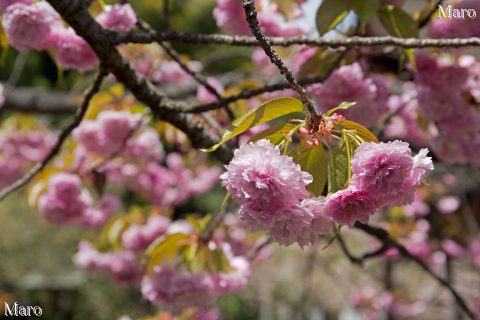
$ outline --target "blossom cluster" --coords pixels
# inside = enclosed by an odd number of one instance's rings
[[[408,143],[397,140],[385,143],[364,143],[356,150],[351,162],[352,175],[348,188],[338,191],[330,196],[326,209],[326,214],[341,224],[352,226],[357,221],[364,223],[368,222],[369,218],[378,209],[384,206],[401,206],[412,202],[415,189],[423,182],[428,171],[433,170],[433,164],[431,158],[427,157],[428,149],[423,149],[413,158]]]
[[[480,113],[477,108],[480,101],[479,87],[480,71],[480,63],[472,56],[464,55],[459,57],[457,61],[452,61],[443,56],[438,58],[422,52],[416,55],[417,79],[420,86],[418,93],[418,103],[420,111],[426,118],[435,124],[435,130],[432,134],[431,148],[441,160],[447,163],[471,163],[479,165],[480,135]]]
[[[261,30],[268,36],[292,36],[305,35],[308,29],[299,19],[303,14],[299,7],[296,7],[293,15],[295,19],[287,22],[282,15],[279,6],[274,2],[269,0],[265,0],[260,3],[258,14],[258,19]],[[217,0],[217,5],[213,12],[213,16],[218,26],[223,30],[228,33],[239,35],[247,35],[251,34],[248,24],[245,19],[245,15],[241,2],[233,0]]]
[[[294,163],[291,157],[280,155],[279,149],[265,139],[242,146],[236,151],[233,159],[226,167],[227,171],[221,176],[222,183],[240,205],[239,215],[251,231],[266,230],[270,236],[280,244],[289,245],[295,242],[302,246],[314,243],[319,237],[330,232],[329,218],[342,225],[352,226],[357,221],[366,223],[376,210],[386,205],[403,205],[412,202],[414,191],[423,181],[427,172],[433,169],[431,158],[427,157],[427,149],[423,149],[413,158],[408,143],[397,141],[382,143],[364,143],[357,149],[351,162],[352,174],[348,188],[338,191],[327,197],[310,198],[305,186],[312,181],[311,175],[301,171],[300,166]]]
[[[105,110],[99,113],[95,119],[83,121],[73,134],[78,146],[75,151],[76,157],[76,166],[79,171],[88,171],[94,161],[98,157],[109,160],[97,170],[106,176],[108,182],[121,186],[125,186],[138,193],[153,205],[160,206],[177,206],[195,195],[201,194],[209,190],[217,181],[220,171],[217,167],[209,168],[199,163],[192,168],[186,166],[183,158],[179,153],[171,152],[165,158],[165,151],[157,132],[143,123],[140,115],[124,111]],[[161,165],[161,161],[165,161],[165,166]]]
[[[457,38],[480,37],[480,23],[478,18],[470,19],[469,17],[461,18],[452,18],[438,17],[429,24],[428,35],[434,38]],[[441,8],[445,14],[451,14],[451,11],[456,10],[472,10],[480,13],[480,3],[475,0],[465,0],[455,3],[454,5],[450,4],[454,9],[449,10],[448,6],[444,4]]]
[[[86,227],[97,227],[102,226],[121,206],[120,201],[115,195],[103,195],[99,201],[95,202],[93,196],[87,189],[83,187],[81,178],[76,174],[60,172],[52,175],[48,180],[46,189],[40,196],[38,200],[38,209],[47,221],[60,225],[72,225]]]
[[[359,122],[365,126],[370,127],[374,126],[377,122],[381,115],[387,111],[387,103],[389,92],[389,80],[384,76],[378,75],[369,77],[359,62],[354,64],[342,66],[334,71],[326,81],[320,84],[315,84],[309,88],[314,96],[321,110],[325,112],[345,101],[356,102],[355,106],[346,110],[338,110],[338,113],[353,121]]]
[[[250,264],[246,258],[239,256],[232,256],[229,252],[228,246],[225,242],[224,249],[230,264],[232,271],[227,273],[190,272],[174,269],[170,266],[166,265],[155,267],[150,275],[145,275],[142,280],[141,287],[142,294],[149,300],[162,305],[179,309],[189,307],[204,307],[208,305],[216,298],[221,295],[238,293],[244,289],[250,276]]]
[[[51,6],[45,1],[19,0],[2,1],[0,8],[3,12],[2,23],[10,44],[17,49],[22,50],[30,49],[39,50],[52,49],[57,62],[65,69],[75,69],[79,71],[86,71],[94,69],[98,63],[98,59],[93,51],[84,39],[79,37],[72,28],[66,28],[59,16]],[[128,4],[116,4],[112,6],[106,6],[105,11],[99,14],[96,19],[103,27],[119,31],[128,31],[136,25],[136,15],[132,7]]]
[[[312,181],[312,176],[308,173],[301,170],[300,166],[294,163],[291,157],[281,155],[278,146],[274,146],[267,140],[261,140],[255,143],[246,144],[237,149],[232,160],[226,167],[227,171],[220,177],[223,184],[231,194],[234,199],[241,205],[239,213],[241,218],[251,231],[266,230],[271,237],[281,244],[288,245],[297,242],[301,247],[312,243],[320,236],[328,234],[330,230],[330,222],[323,216],[324,198],[308,199],[309,193],[304,187]]]
[[[22,176],[23,173],[32,165],[42,160],[49,151],[55,141],[54,135],[45,130],[13,131],[5,129],[0,133],[0,188],[6,187]]]

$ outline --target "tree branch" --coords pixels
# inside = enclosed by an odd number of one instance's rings
[[[315,126],[317,126],[321,118],[318,115],[314,107],[313,102],[307,94],[305,89],[298,83],[291,70],[290,70],[276,53],[260,29],[259,23],[257,19],[257,14],[254,0],[243,0],[243,5],[246,16],[246,19],[249,25],[251,31],[270,60],[278,69],[288,82],[293,90],[294,89],[309,112]]]
[[[153,83],[131,68],[129,64],[120,54],[111,41],[112,32],[101,27],[93,18],[88,11],[87,4],[81,0],[47,0],[51,5],[74,30],[80,36],[85,39],[97,55],[102,64],[115,76],[117,80],[125,85],[139,101],[147,105],[158,118],[170,123],[185,133],[190,139],[194,148],[205,148],[215,144],[217,141],[207,134],[203,126],[193,115],[187,114],[179,114],[171,110],[179,107],[188,108],[189,104],[182,102],[172,100],[163,95]],[[223,162],[227,162],[233,157],[233,153],[231,149],[224,145],[213,154]]]
[[[66,139],[70,136],[71,132],[80,124],[88,108],[91,99],[99,89],[103,80],[107,74],[106,70],[101,67],[101,69],[92,85],[85,94],[84,99],[77,112],[73,120],[69,125],[62,129],[55,144],[43,160],[28,171],[24,176],[0,191],[0,200],[4,199],[7,195],[20,188],[32,180],[36,174],[43,170],[52,159],[57,155]]]
[[[402,256],[410,260],[420,266],[424,271],[441,284],[444,288],[448,290],[454,298],[457,304],[470,319],[475,320],[476,318],[472,310],[468,306],[466,302],[462,296],[458,293],[456,289],[451,286],[449,282],[437,274],[432,270],[421,260],[417,257],[412,254],[402,245],[390,237],[387,231],[383,229],[360,223],[355,223],[355,228],[359,229],[374,237],[380,241],[384,244],[397,249]]]
[[[290,37],[268,37],[266,38],[272,46],[276,46],[287,47],[295,45],[306,45],[316,47],[328,47],[332,48],[365,46],[369,47],[378,46],[393,46],[405,48],[434,48],[459,47],[480,46],[480,37],[435,39],[433,38],[401,38],[389,36],[369,37],[364,37],[356,36],[341,38],[332,38],[301,36],[294,36]],[[131,43],[146,44],[161,41],[208,45],[213,44],[235,46],[254,47],[258,47],[259,43],[255,37],[218,34],[204,34],[183,32],[169,31],[152,33],[131,31],[133,32],[112,32],[111,37],[109,41],[115,44]]]
[[[342,234],[338,234],[337,237],[338,243],[341,250],[350,261],[352,263],[362,266],[365,261],[372,258],[377,257],[381,255],[387,251],[391,246],[385,243],[382,243],[382,244],[378,249],[368,252],[365,253],[360,256],[356,256],[351,253],[347,246],[345,241],[341,235]]]

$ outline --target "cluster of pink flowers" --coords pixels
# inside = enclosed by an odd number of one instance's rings
[[[291,36],[304,35],[309,30],[299,20],[286,21],[280,12],[278,5],[269,0],[265,0],[260,3],[258,14],[258,20],[262,31],[268,36]],[[228,33],[240,35],[247,35],[252,34],[245,19],[245,14],[241,2],[233,0],[217,0],[217,5],[213,12],[214,17],[218,26],[223,30]],[[299,7],[297,7],[294,15],[296,19],[303,15]]]
[[[79,176],[71,173],[56,173],[49,178],[46,191],[38,198],[38,208],[47,221],[60,225],[73,225],[85,227],[95,227],[102,226],[120,207],[120,202],[117,197],[110,195],[105,195],[96,203],[87,189],[82,186],[82,182]]]
[[[199,86],[197,89],[197,98],[200,102],[205,104],[210,103],[217,101],[217,97],[210,92],[207,88],[203,86]],[[209,77],[206,82],[220,94],[224,91],[224,89],[223,85],[219,81],[212,77]]]
[[[134,128],[138,125],[141,120],[140,115],[136,115],[125,111],[113,111],[109,110],[100,112],[95,120],[84,120],[79,127],[74,130],[73,136],[80,146],[84,148],[87,153],[95,154],[100,156],[107,157],[112,156],[114,153],[119,152]],[[149,144],[150,140],[148,136],[144,138],[140,137],[133,142],[131,147],[125,149],[134,149],[139,148],[141,153],[150,149],[157,153],[162,153],[161,145],[157,146]],[[142,140],[146,140],[147,143],[142,144]],[[136,152],[128,150],[127,152]]]
[[[415,189],[423,182],[428,171],[433,170],[433,164],[431,158],[427,157],[428,149],[423,149],[413,158],[408,143],[397,141],[383,143],[364,143],[356,150],[351,162],[352,176],[348,188],[338,191],[330,196],[327,202],[325,210],[326,215],[330,217],[340,224],[351,226],[357,221],[366,223],[376,210],[386,205],[398,206],[407,204],[412,202]]]
[[[55,54],[55,59],[66,69],[75,69],[82,72],[94,69],[98,63],[98,59],[93,51],[85,41],[77,35],[72,28],[66,28],[55,10],[45,1],[34,2],[30,0],[14,1],[2,1],[0,6],[3,11],[2,25],[6,32],[10,44],[19,50],[32,49],[38,50],[53,49]],[[97,16],[97,21],[105,27],[119,31],[128,31],[136,25],[136,16],[130,4],[117,4],[112,6],[106,6],[106,11]]]
[[[190,75],[185,72],[175,61],[171,60],[163,60],[154,65],[148,72],[150,76],[153,81],[159,84],[165,84],[172,83],[176,85],[190,83],[193,81]],[[198,72],[202,70],[202,64],[197,61],[190,61],[186,63],[192,71]]]
[[[324,83],[311,86],[310,89],[317,101],[321,110],[326,111],[336,106],[345,101],[356,102],[356,105],[347,110],[339,110],[338,113],[345,116],[349,119],[360,123],[368,127],[375,125],[379,119],[381,115],[387,111],[387,103],[389,91],[389,82],[387,78],[381,75],[370,77],[368,76],[359,63],[349,64],[336,69]]]
[[[420,86],[418,94],[418,103],[420,111],[426,118],[434,123],[435,127],[431,135],[430,145],[435,154],[443,161],[447,163],[467,163],[480,164],[479,158],[480,142],[480,113],[477,108],[480,98],[478,87],[480,76],[480,63],[472,56],[460,56],[456,62],[442,56],[438,58],[421,52],[416,54],[417,79]]]
[[[145,249],[158,238],[167,232],[168,228],[170,225],[170,219],[163,216],[150,216],[144,225],[138,224],[133,224],[128,227],[122,234],[122,244],[125,249],[132,250],[143,250]]]
[[[363,319],[370,320],[375,320],[385,318],[388,312],[390,315],[404,319],[407,318],[417,317],[425,311],[427,307],[426,302],[422,301],[410,302],[412,301],[406,301],[404,298],[387,291],[380,291],[370,287],[365,287],[361,289],[354,290],[351,295],[350,300],[355,309],[359,311]]]
[[[221,295],[237,293],[244,289],[250,276],[250,264],[246,258],[238,256],[232,256],[229,247],[225,242],[224,248],[231,267],[233,271],[226,273],[214,273],[200,272],[194,273],[183,271],[175,270],[168,266],[156,266],[151,275],[145,275],[142,280],[141,289],[143,295],[149,300],[165,306],[177,308],[194,307],[204,307],[208,305],[216,298]]]
[[[192,168],[187,167],[183,158],[179,153],[171,152],[166,158],[163,146],[156,131],[146,126],[139,115],[124,111],[115,111],[110,110],[100,112],[94,120],[85,120],[73,133],[74,138],[77,142],[78,146],[75,151],[76,167],[79,172],[88,172],[92,162],[99,156],[109,160],[98,171],[105,175],[108,182],[127,187],[141,195],[153,205],[166,207],[175,206],[183,203],[193,196],[204,193],[217,183],[221,170],[217,167],[208,167],[197,161]],[[166,162],[165,166],[160,164],[162,160]]]
[[[47,131],[12,131],[2,130],[0,137],[0,189],[12,183],[19,178],[30,166],[43,160],[55,141],[55,136]]]
[[[209,274],[205,272],[195,274],[180,272],[167,266],[157,266],[153,271],[152,275],[143,278],[141,289],[142,293],[148,300],[177,308],[183,308],[191,306],[202,307],[208,305],[215,297],[215,293],[214,284]]]
[[[472,18],[465,13],[463,18],[459,18],[452,16],[446,18],[442,16],[432,20],[429,26],[428,32],[431,37],[436,38],[456,38],[480,37],[480,23],[477,17]],[[449,10],[446,4],[442,5],[442,9],[445,14],[451,14],[454,9],[461,11],[467,9],[476,11],[477,13],[480,12],[480,3],[475,0],[465,0],[452,5],[453,9]]]
[[[244,145],[235,151],[234,159],[226,166],[227,171],[220,176],[223,184],[241,206],[239,213],[241,218],[250,230],[266,230],[272,238],[281,244],[288,245],[297,242],[301,246],[313,243],[319,235],[329,234],[330,228],[329,222],[323,215],[324,200],[320,198],[304,200],[310,196],[304,186],[312,181],[311,175],[301,171],[300,166],[294,163],[291,157],[280,155],[279,148],[273,145],[267,140],[262,140]]]
[[[113,5],[107,5],[104,9],[105,11],[99,14],[96,18],[98,23],[106,28],[118,31],[129,31],[135,27],[137,20],[136,14],[130,4],[117,4]]]
[[[418,112],[419,106],[418,107],[417,90],[415,83],[411,82],[405,82],[402,86],[402,93],[398,95],[392,95],[389,97],[387,105],[390,113],[395,115],[386,126],[384,130],[386,136],[390,138],[395,138],[407,141],[416,146],[425,146],[429,144],[429,137],[430,133],[423,130],[419,124],[421,117]]]
[[[123,250],[124,251],[106,252],[99,252],[89,241],[82,241],[79,245],[79,249],[73,259],[74,263],[79,267],[106,272],[112,280],[122,283],[135,283],[139,281],[141,272],[140,264],[137,257],[133,251]]]

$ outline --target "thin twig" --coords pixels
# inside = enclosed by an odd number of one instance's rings
[[[179,65],[181,69],[193,78],[196,82],[202,86],[213,95],[214,95],[219,102],[222,98],[221,94],[212,86],[208,82],[206,78],[200,73],[195,71],[188,66],[182,59],[179,53],[174,49],[171,46],[168,42],[159,41],[157,42],[170,57],[173,60]],[[154,31],[152,27],[149,24],[142,20],[137,16],[138,25],[140,29],[144,30],[146,32],[153,33]],[[229,118],[232,120],[235,118],[234,114],[230,108],[225,103],[224,108]],[[166,4],[169,0],[164,0]]]
[[[249,25],[251,31],[270,60],[274,64],[289,83],[292,89],[294,89],[309,112],[315,126],[317,126],[321,118],[316,111],[313,102],[306,92],[305,88],[298,83],[291,70],[290,70],[276,53],[265,36],[260,29],[259,23],[257,17],[257,12],[255,6],[255,2],[252,0],[243,0],[243,5],[246,16],[246,19]]]
[[[341,38],[332,38],[301,36],[293,36],[291,37],[268,37],[266,38],[272,46],[276,46],[287,47],[295,45],[305,45],[317,47],[328,47],[332,48],[366,46],[366,47],[383,46],[393,46],[405,48],[434,48],[459,47],[480,46],[480,37],[435,39],[433,38],[400,38],[391,36],[365,37],[356,36]],[[258,47],[259,44],[255,37],[247,36],[238,36],[218,34],[205,34],[171,31],[151,33],[130,31],[132,32],[111,32],[110,40],[113,44],[132,43],[151,43],[159,41],[164,41],[204,45],[213,44],[235,46]]]
[[[79,107],[72,122],[64,128],[61,131],[55,144],[43,160],[32,168],[22,177],[0,191],[0,200],[2,200],[11,193],[20,188],[32,180],[35,176],[38,173],[45,168],[50,161],[57,155],[66,139],[68,138],[71,133],[81,122],[88,108],[90,101],[95,94],[99,90],[104,78],[108,74],[105,69],[101,68],[93,84],[86,92],[82,103]]]
[[[404,257],[410,260],[420,266],[424,271],[441,284],[444,288],[448,290],[454,298],[457,304],[470,319],[474,320],[476,319],[475,315],[471,309],[470,309],[465,300],[449,282],[440,276],[432,270],[420,259],[412,254],[402,245],[390,237],[387,231],[383,229],[360,223],[356,223],[355,228],[359,229],[376,238],[381,241],[381,242],[397,249],[400,254]]]
[[[365,261],[372,258],[377,257],[381,255],[387,251],[390,247],[390,246],[386,244],[382,244],[378,249],[368,252],[365,253],[360,256],[356,256],[351,253],[347,246],[345,241],[341,235],[342,234],[338,234],[337,239],[339,246],[341,250],[349,260],[352,263],[362,266]]]

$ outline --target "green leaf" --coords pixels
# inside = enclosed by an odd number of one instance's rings
[[[350,165],[348,161],[348,157],[345,150],[337,148],[332,148],[329,153],[328,176],[328,194],[331,194],[339,190],[346,188],[348,183],[348,168]]]
[[[338,106],[333,108],[327,111],[326,115],[329,116],[338,110],[343,109],[341,110],[345,110],[348,109],[356,104],[356,102],[343,102]]]
[[[381,4],[381,0],[352,0],[354,10],[357,15],[358,16],[363,27],[374,17],[379,9]]]
[[[267,122],[274,119],[290,114],[303,111],[303,105],[301,101],[297,99],[289,97],[276,99],[266,102],[242,115],[242,116],[234,120],[223,136],[220,142],[208,149],[202,149],[202,151],[213,152],[221,145],[227,141],[251,128]]]
[[[402,9],[398,7],[392,5],[388,5],[379,10],[378,17],[380,21],[388,33],[392,35],[397,37],[408,38],[418,38],[419,31],[418,30],[418,22],[409,14]]]
[[[124,231],[130,226],[130,222],[126,216],[117,216],[112,218],[106,223],[98,240],[96,246],[100,251],[106,251],[111,249],[118,250],[122,248],[121,240],[121,236]]]
[[[294,129],[296,125],[288,122],[285,123],[277,124],[259,133],[250,139],[249,142],[255,142],[262,139],[268,139],[272,144],[277,145]]]
[[[316,17],[316,24],[318,32],[322,36],[327,32],[337,26],[348,14],[352,7],[350,0],[323,0],[317,12]]]
[[[295,163],[299,164],[303,171],[305,171],[311,174],[313,178],[313,182],[306,186],[308,191],[316,196],[318,196],[322,194],[324,190],[327,179],[327,162],[324,150],[322,146],[314,147],[309,149],[302,141],[294,151],[292,155]]]
[[[311,75],[321,76],[320,77],[328,75],[332,68],[334,68],[339,58],[339,53],[328,49],[317,49],[317,52],[304,63],[301,67],[298,73],[300,77]]]
[[[377,143],[379,142],[376,136],[368,129],[362,125],[353,121],[345,120],[340,123],[342,127],[348,130],[354,130],[354,132],[353,133],[360,137],[364,142],[373,142]]]
[[[153,243],[149,247],[146,252],[147,258],[146,273],[150,274],[155,266],[160,265],[167,258],[171,263],[175,256],[180,250],[185,248],[189,243],[190,235],[182,233],[175,233],[167,236],[159,238]]]

